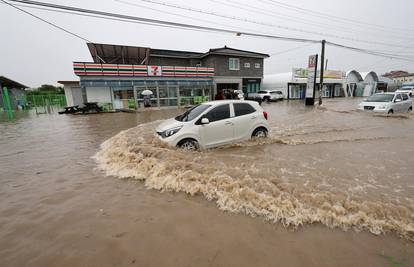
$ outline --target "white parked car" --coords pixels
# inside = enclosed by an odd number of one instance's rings
[[[412,97],[414,96],[414,85],[403,85],[402,88],[398,89],[396,92],[400,93],[404,93],[408,94],[411,98]]]
[[[157,136],[163,141],[171,145],[190,150],[195,150],[200,148],[205,149],[253,138],[263,138],[268,136],[268,114],[260,106],[257,102],[252,101],[230,100],[220,100],[208,102],[195,106],[184,113],[174,118],[167,120],[159,125],[156,129]]]
[[[359,109],[367,111],[379,112],[383,113],[390,114],[401,112],[408,112],[412,111],[412,101],[408,95],[408,94],[404,93],[392,92],[387,93],[378,93],[373,95],[369,97],[361,103],[359,105]]]
[[[254,99],[259,98],[263,101],[274,101],[283,100],[284,98],[284,96],[282,92],[277,90],[261,90],[260,92],[254,93],[249,94],[249,98],[250,98]]]

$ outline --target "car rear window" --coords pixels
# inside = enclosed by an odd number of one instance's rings
[[[214,108],[205,115],[204,117],[208,118],[210,122],[212,122],[230,118],[230,111],[229,104],[224,104],[226,105],[221,105]]]
[[[260,91],[257,93],[262,94],[267,94],[267,91]]]
[[[235,117],[253,113],[256,111],[250,104],[246,103],[233,103],[234,107]]]
[[[402,99],[404,100],[408,100],[409,98],[407,94],[402,94]]]

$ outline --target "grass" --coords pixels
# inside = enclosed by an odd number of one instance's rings
[[[395,258],[396,257],[386,255],[384,251],[382,251],[378,254],[382,257],[388,261],[391,265],[391,266],[396,267],[403,267],[403,263]]]

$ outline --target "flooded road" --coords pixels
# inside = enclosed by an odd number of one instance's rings
[[[299,101],[263,104],[264,109],[269,112],[271,132],[267,140],[245,142],[222,148],[198,152],[185,152],[164,146],[153,135],[153,129],[164,119],[179,114],[180,110],[167,110],[128,114],[109,114],[82,116],[41,115],[23,117],[15,122],[0,123],[0,266],[174,266],[272,266],[276,263],[287,266],[392,266],[394,261],[404,266],[414,266],[414,114],[407,114],[388,117],[362,113],[355,110],[358,100],[333,99],[326,101],[323,108],[306,108]]]

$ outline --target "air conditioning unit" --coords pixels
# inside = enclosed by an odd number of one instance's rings
[[[202,65],[202,63],[200,62],[196,64],[196,67],[201,67]]]

